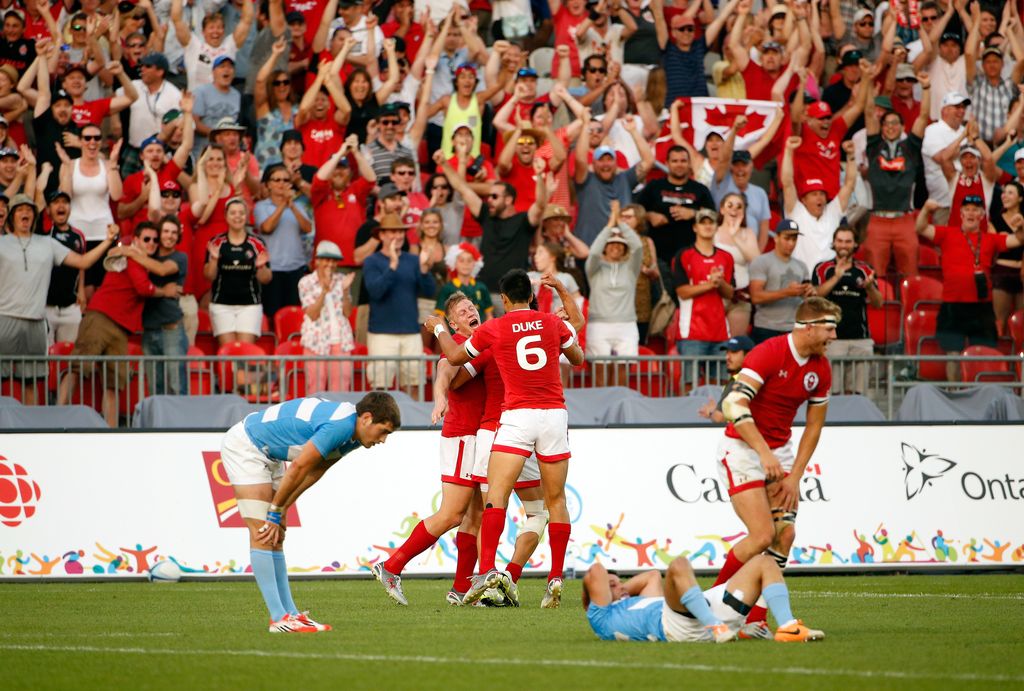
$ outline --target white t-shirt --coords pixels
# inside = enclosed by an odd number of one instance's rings
[[[184,60],[189,89],[194,90],[200,85],[213,83],[212,70],[214,59],[226,54],[234,60],[238,51],[233,35],[226,35],[220,46],[214,47],[205,42],[201,35],[194,33],[184,52]]]
[[[580,65],[584,62],[588,57],[598,51],[600,47],[607,46],[607,56],[612,60],[621,65],[623,61],[623,48],[622,33],[625,27],[621,24],[611,24],[604,36],[597,32],[593,27],[589,28],[584,36],[584,40],[578,42]]]
[[[834,258],[834,252],[831,247],[833,234],[841,221],[844,212],[837,194],[824,208],[820,218],[815,218],[799,200],[792,211],[786,216],[798,224],[800,232],[792,257],[799,260],[809,267],[816,266],[819,262]]]
[[[941,166],[933,160],[933,156],[947,147],[956,139],[963,130],[963,126],[956,130],[953,129],[943,121],[939,120],[926,128],[923,140],[921,152],[924,165],[925,179],[929,197],[939,202],[942,207],[950,207],[952,203],[949,184]]]
[[[936,57],[928,67],[930,80],[931,108],[930,113],[936,115],[941,113],[942,100],[947,93],[956,91],[963,94],[967,93],[965,58],[961,55],[954,63],[948,63],[940,57]]]
[[[182,92],[174,85],[165,79],[156,93],[151,93],[149,89],[142,81],[137,79],[132,82],[140,97],[129,106],[130,122],[128,137],[128,144],[138,148],[146,138],[158,134],[161,129],[163,116],[169,111],[180,107]],[[117,89],[116,95],[124,95],[124,87]]]
[[[331,22],[328,35],[328,40],[338,28],[348,28],[353,38],[358,42],[349,53],[353,56],[361,56],[366,54],[366,37],[367,31],[365,14],[354,27],[346,27],[344,22],[340,17]],[[383,49],[383,44],[385,37],[379,25],[374,29],[375,47],[375,57],[380,57]],[[421,16],[417,12],[416,17]]]

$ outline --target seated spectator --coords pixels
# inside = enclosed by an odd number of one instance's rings
[[[472,243],[463,243],[447,247],[445,262],[451,278],[439,289],[435,303],[435,312],[443,317],[445,306],[449,297],[456,292],[461,292],[475,305],[483,321],[493,317],[494,309],[490,292],[486,286],[476,280],[483,263],[480,252]]]
[[[636,286],[643,262],[643,241],[633,229],[620,221],[617,203],[613,203],[609,225],[599,233],[593,244],[586,262],[586,270],[590,291],[589,315],[587,323],[586,354],[588,358],[600,358],[605,355],[634,356],[638,354],[639,338],[636,309]],[[618,363],[610,380],[619,385],[627,384],[627,363]],[[607,368],[599,365],[594,369],[596,386],[604,386],[608,378]]]
[[[847,225],[840,225],[833,234],[834,259],[821,262],[814,269],[811,279],[818,296],[827,298],[842,309],[842,318],[837,328],[837,338],[828,344],[827,353],[830,358],[844,356],[870,358],[873,354],[873,343],[868,329],[867,306],[880,307],[883,301],[883,297],[877,285],[876,275],[871,266],[853,258],[857,248],[855,231]],[[867,362],[838,364],[842,376],[833,375],[833,394],[867,394]]]
[[[304,317],[301,328],[301,343],[306,356],[347,356],[352,354],[355,344],[348,317],[352,308],[351,287],[356,273],[338,273],[339,262],[343,259],[341,249],[328,239],[317,244],[313,271],[300,279],[298,286]],[[323,391],[350,391],[353,366],[351,361],[320,361],[306,360],[305,365],[306,396]]]
[[[792,256],[801,232],[797,223],[789,219],[784,219],[777,224],[775,246],[772,251],[758,256],[749,266],[751,301],[755,307],[751,336],[755,343],[760,343],[772,337],[792,332],[796,311],[804,298],[814,294],[815,290],[810,281],[810,273],[805,264]]]
[[[929,223],[930,217],[941,203],[929,198],[918,216],[916,227],[919,235],[933,242],[941,251],[943,295],[938,317],[936,335],[943,350],[950,355],[958,354],[969,344],[995,346],[997,339],[996,323],[992,304],[991,273],[995,257],[999,253],[1022,246],[1024,242],[1024,216],[1016,215],[1010,223],[1014,234],[986,233],[981,231],[981,221],[985,214],[983,202],[980,196],[969,196],[964,198],[960,211],[961,226],[936,226]],[[948,381],[959,381],[959,363],[953,359],[946,363]]]
[[[90,356],[127,356],[128,336],[142,329],[142,315],[146,299],[150,297],[178,297],[180,285],[174,281],[158,289],[149,279],[146,269],[133,258],[123,257],[120,270],[106,271],[102,283],[90,300],[88,309],[83,317],[72,354]],[[118,391],[129,385],[129,370],[125,361],[108,362],[104,368],[102,408],[103,415],[110,428],[118,425]],[[157,249],[158,231],[152,223],[144,222],[136,226],[132,247],[147,257]],[[82,362],[71,362],[70,370],[60,383],[58,405],[67,405],[72,401],[82,373]],[[107,237],[117,236],[117,225],[110,224]]]
[[[268,284],[272,278],[269,255],[263,242],[247,230],[249,211],[243,200],[236,196],[225,203],[226,232],[216,236],[208,244],[204,271],[205,279],[212,284],[209,311],[214,335],[221,346],[235,342],[255,343],[262,331],[262,286]]]

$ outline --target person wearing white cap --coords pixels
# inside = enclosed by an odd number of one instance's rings
[[[936,215],[937,222],[943,223],[949,218],[948,210],[952,202],[946,167],[954,164],[958,156],[958,147],[966,135],[964,124],[967,108],[971,102],[969,98],[961,93],[953,91],[946,94],[941,101],[940,119],[926,128],[921,151],[924,164],[925,179],[929,197],[937,202],[940,208]]]
[[[316,247],[313,271],[298,281],[298,290],[304,317],[301,328],[301,341],[306,356],[351,356],[355,343],[348,316],[352,309],[351,285],[356,275],[352,272],[342,274],[337,271],[340,261],[344,258],[338,244],[328,240],[321,240]],[[306,395],[324,391],[347,391],[351,389],[352,362],[307,360],[305,364]]]

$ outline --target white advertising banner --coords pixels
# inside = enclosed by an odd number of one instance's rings
[[[172,558],[187,573],[208,576],[243,573],[248,569],[248,539],[219,459],[220,435],[211,433],[11,434],[0,435],[0,579],[110,575],[137,576],[158,560]],[[1021,426],[827,427],[804,479],[791,568],[870,568],[886,562],[918,568],[1024,564],[1024,472],[1018,462]],[[745,534],[716,475],[715,452],[722,430],[705,428],[572,429],[568,496],[572,521],[571,563],[581,571],[596,559],[623,570],[666,566],[676,555],[687,555],[698,569],[721,567],[728,548]],[[351,453],[302,496],[290,515],[286,553],[294,573],[363,573],[393,550],[439,505],[438,432],[400,430],[383,446]],[[452,532],[409,564],[405,573],[453,573],[456,557]],[[508,559],[522,512],[513,502],[498,560]],[[546,538],[527,568],[546,570],[549,558]]]

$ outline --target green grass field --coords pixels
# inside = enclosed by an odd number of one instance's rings
[[[394,689],[538,689],[757,688],[1024,688],[1024,576],[1016,575],[945,576],[802,577],[789,579],[795,614],[828,634],[824,642],[786,645],[763,641],[742,641],[724,645],[600,642],[592,635],[579,604],[580,581],[569,583],[560,611],[538,610],[544,582],[527,578],[521,583],[522,609],[451,608],[444,603],[447,581],[406,580],[409,608],[392,605],[374,581],[300,581],[294,584],[295,600],[336,630],[316,635],[269,635],[265,629],[266,615],[253,582],[160,584],[124,583],[0,584],[0,668],[5,689],[94,688],[218,689],[361,688]]]

